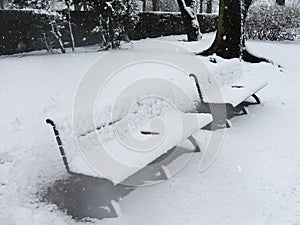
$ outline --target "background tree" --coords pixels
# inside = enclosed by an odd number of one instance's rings
[[[207,5],[206,3],[207,8],[206,9],[206,13],[212,13],[212,0],[207,0]]]
[[[200,0],[199,3],[199,12],[202,13],[203,11],[203,0]]]
[[[285,0],[276,0],[276,3],[279,5],[284,6],[285,4]]]
[[[159,11],[160,9],[160,5],[159,7],[160,3],[159,5],[160,1],[158,0],[152,0],[152,10],[155,11]]]
[[[219,5],[219,16],[217,32],[215,39],[212,45],[206,50],[198,54],[206,56],[214,54],[224,58],[240,58],[246,61],[252,62],[256,62],[267,61],[267,60],[253,55],[247,51],[245,44],[244,25],[248,10],[253,0],[220,0]]]
[[[142,11],[145,12],[147,7],[147,0],[142,0]]]
[[[94,32],[100,33],[100,42],[103,48],[105,49],[118,47],[122,40],[128,41],[129,37],[128,35],[134,28],[138,21],[138,16],[137,5],[134,0],[87,0],[87,4],[90,9],[95,13],[99,20],[99,26],[95,27]]]
[[[200,28],[199,23],[197,18],[196,9],[196,1],[194,0],[176,0],[178,1],[178,5],[181,12],[184,24],[185,25],[188,38],[188,41],[197,41],[201,35],[200,32]]]

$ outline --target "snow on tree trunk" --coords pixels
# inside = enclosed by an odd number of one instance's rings
[[[184,24],[185,25],[188,38],[188,41],[197,41],[201,36],[199,23],[197,18],[196,9],[196,1],[194,0],[178,0],[178,4],[181,12]]]
[[[57,24],[55,20],[54,20],[50,22],[51,28],[51,32],[54,36],[57,41],[62,53],[65,53],[66,52],[64,47],[63,44],[62,40],[62,36],[60,32],[60,28],[58,24]]]
[[[68,1],[66,1],[67,5],[66,15],[69,29],[70,36],[71,42],[72,53],[73,52],[75,51],[75,44],[73,32],[71,22],[70,4],[70,2]]]
[[[72,52],[76,51],[75,50],[75,43],[74,39],[73,32],[71,24],[70,18],[69,16],[68,23],[70,36],[71,40],[71,44]],[[70,15],[70,12],[67,13]]]

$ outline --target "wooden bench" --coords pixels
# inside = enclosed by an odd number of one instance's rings
[[[215,71],[208,71],[198,58],[189,52],[177,46],[156,42],[149,41],[136,44],[134,50],[113,51],[94,65],[98,67],[89,69],[95,74],[99,74],[99,65],[103,74],[115,74],[110,81],[114,81],[115,86],[104,86],[103,93],[107,88],[107,94],[103,99],[111,98],[114,92],[110,91],[130,86],[130,79],[134,80],[141,79],[146,85],[140,83],[129,92],[121,96],[120,105],[130,105],[137,99],[144,96],[158,95],[175,103],[177,111],[158,117],[165,126],[152,126],[150,121],[146,121],[133,131],[137,137],[144,138],[150,135],[153,140],[162,140],[157,146],[153,145],[151,151],[134,151],[131,147],[132,136],[122,135],[123,146],[116,137],[104,141],[106,146],[93,143],[98,139],[98,132],[106,128],[108,132],[112,132],[115,125],[126,133],[128,129],[121,124],[127,119],[126,114],[120,114],[117,120],[111,121],[104,116],[102,123],[98,123],[96,129],[90,129],[94,122],[89,113],[84,113],[93,103],[94,99],[87,94],[91,91],[97,94],[101,86],[101,82],[94,82],[89,85],[78,86],[84,103],[89,103],[86,108],[84,104],[79,107],[83,115],[87,116],[87,123],[80,116],[74,119],[84,127],[72,137],[72,129],[60,129],[62,124],[58,123],[58,129],[53,121],[47,118],[47,123],[52,126],[64,164],[68,172],[90,176],[106,178],[116,183],[122,182],[177,146],[180,146],[182,150],[191,152],[197,148],[197,144],[192,135],[197,131],[209,124],[213,120],[218,124],[227,118],[226,109],[228,105],[233,108],[237,107],[250,96],[254,96],[258,104],[260,99],[254,94],[267,84],[254,77],[244,77],[239,62],[234,62],[227,66],[217,66]],[[180,89],[185,90],[190,102],[178,97]],[[200,102],[193,111],[194,100]],[[58,130],[62,133],[69,133],[61,138]],[[123,69],[117,70],[117,76],[115,67]],[[142,90],[138,90],[139,86],[143,86]],[[127,111],[120,108],[120,112]],[[157,68],[156,72],[152,68]],[[170,84],[175,82],[175,86]],[[152,93],[152,89],[157,91]],[[148,81],[149,76],[152,80]]]
[[[198,151],[197,143],[192,135],[208,124],[212,121],[212,117],[209,113],[195,112],[194,102],[198,97],[193,81],[188,75],[188,73],[167,63],[146,60],[135,64],[128,64],[111,79],[102,90],[104,102],[111,96],[111,101],[105,102],[109,106],[114,105],[114,102],[120,103],[116,109],[117,119],[110,120],[106,115],[111,113],[104,111],[108,108],[100,102],[99,107],[100,117],[105,118],[94,123],[98,125],[92,129],[89,123],[84,123],[87,121],[93,122],[84,111],[86,107],[82,106],[82,114],[84,118],[78,117],[80,127],[79,132],[74,132],[75,136],[69,135],[64,133],[71,133],[73,129],[67,129],[63,127],[61,123],[56,121],[57,127],[53,120],[49,119],[46,122],[52,126],[61,155],[67,171],[73,174],[81,174],[94,177],[99,177],[107,179],[116,184],[122,182],[176,147],[183,153]],[[143,99],[148,96],[154,96],[158,99],[153,102],[153,106],[150,98],[149,102],[137,105],[144,105],[151,108],[151,111],[159,110],[163,112],[155,117],[144,121],[132,130],[126,127],[128,119],[128,109],[135,103],[137,99]],[[128,87],[124,93],[112,92],[115,86],[122,88]],[[164,108],[158,101],[160,98],[166,104],[171,102],[170,109]],[[85,95],[92,86],[91,85],[81,90]],[[141,78],[141,82],[135,83],[131,89],[131,80],[135,81]],[[158,69],[154,73],[152,72],[154,67]],[[103,140],[101,144],[96,141],[100,139]],[[145,77],[140,72],[143,68]],[[143,149],[148,146],[151,150]],[[143,114],[139,118],[146,118]],[[134,139],[142,140],[140,143]],[[125,75],[127,79],[122,79]]]
[[[184,150],[182,153],[197,151],[197,143],[192,135],[211,122],[212,118],[209,114],[187,113],[180,113],[180,119],[176,121],[169,115],[165,119],[169,121],[164,121],[167,128],[165,129],[159,126],[155,128],[155,132],[147,130],[141,130],[135,134],[142,136],[148,136],[150,135],[157,140],[161,139],[162,142],[149,151],[135,151],[130,148],[133,146],[127,146],[119,142],[116,138],[108,141],[104,146],[100,145],[93,145],[89,141],[96,137],[94,132],[83,137],[79,138],[79,142],[85,143],[85,147],[89,149],[82,149],[75,154],[69,154],[64,148],[64,142],[61,138],[58,130],[54,122],[48,118],[46,122],[52,126],[61,155],[67,172],[73,174],[83,174],[88,176],[105,178],[112,181],[114,183],[120,183],[146,166],[159,157],[175,147],[178,146]],[[182,133],[178,132],[170,131],[174,126],[174,123],[181,121],[183,126]],[[107,149],[113,150],[115,152],[110,155]],[[113,157],[119,154],[127,157]],[[87,167],[89,163],[90,168]]]
[[[266,86],[268,82],[253,74],[250,76],[245,76],[242,69],[241,64],[237,58],[224,63],[220,63],[211,69],[210,73],[202,74],[189,74],[194,79],[198,94],[199,94],[200,104],[198,108],[198,112],[208,112],[212,113],[215,122],[219,125],[223,123],[229,125],[226,119],[232,117],[235,112],[241,111],[246,114],[248,112],[244,106],[250,105],[245,103],[249,97],[253,97],[257,104],[259,104],[260,100],[256,93]]]

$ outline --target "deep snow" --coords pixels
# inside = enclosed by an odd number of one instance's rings
[[[212,225],[253,224],[293,225],[300,224],[300,142],[299,132],[300,120],[300,95],[298,89],[300,82],[298,63],[300,48],[300,42],[248,42],[250,49],[258,55],[266,57],[283,66],[283,69],[267,63],[255,64],[242,63],[244,74],[258,74],[269,81],[269,85],[258,94],[262,97],[262,104],[249,107],[249,115],[236,117],[232,121],[233,127],[227,130],[220,153],[210,168],[199,174],[198,167],[201,154],[195,155],[188,165],[173,178],[160,184],[134,190],[120,202],[122,213],[117,219],[94,220],[93,224],[118,224],[122,225],[145,224],[172,224],[177,225],[208,224]],[[51,130],[43,121],[50,115],[58,116],[63,112],[70,112],[77,84],[86,70],[103,52],[96,52],[94,48],[80,48],[75,54],[57,55],[44,55],[40,52],[0,58],[0,105],[1,109],[0,152],[0,223],[6,225],[19,224],[88,224],[83,222],[77,222],[59,210],[53,205],[40,202],[39,194],[57,179],[66,176]],[[208,47],[213,38],[213,34],[207,34],[201,41],[194,43],[182,42],[183,36],[160,38],[161,40],[176,41],[192,51],[199,51]]]

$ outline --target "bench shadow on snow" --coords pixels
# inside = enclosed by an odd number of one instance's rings
[[[168,164],[183,154],[189,154],[195,152],[188,151],[183,148],[177,148],[172,149],[155,160],[146,167],[125,180],[124,183],[129,184],[134,184],[137,186],[131,186],[122,184],[114,185],[110,180],[73,173],[62,179],[55,181],[53,185],[47,188],[47,189],[42,195],[42,200],[45,202],[55,204],[58,208],[66,213],[76,220],[85,220],[88,218],[95,218],[99,219],[108,218],[116,218],[119,214],[118,202],[140,185],[146,185],[153,182],[155,183],[164,181],[168,179],[162,167]]]
[[[111,182],[107,180],[78,174],[73,174],[64,179],[58,180],[43,193],[43,201],[49,202],[55,204],[60,210],[64,211],[74,219],[79,220],[86,218],[96,218],[100,219],[105,218],[111,218],[119,216],[115,204],[123,197],[130,193],[133,189],[132,187],[121,185],[115,185]]]

